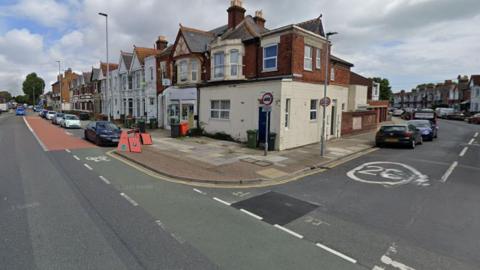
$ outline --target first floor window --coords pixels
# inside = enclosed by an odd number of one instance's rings
[[[333,66],[331,69],[331,73],[330,78],[331,76],[331,81],[334,81],[335,79],[335,69]]]
[[[316,69],[321,69],[321,51],[318,47],[316,50]]]
[[[211,113],[210,118],[213,119],[219,119],[228,120],[230,116],[230,100],[211,100],[211,107],[210,111]]]
[[[308,46],[305,46],[304,49],[304,69],[310,71],[312,70],[312,47]]]
[[[224,52],[214,53],[214,78],[223,78],[224,76]]]
[[[286,98],[285,115],[285,127],[288,128],[290,123],[289,118],[290,108],[290,104],[291,100],[288,98],[287,100]]]
[[[150,105],[154,105],[155,99],[156,98],[149,98],[149,101]]]
[[[197,81],[198,73],[198,64],[197,59],[196,61],[195,59],[191,61],[191,80],[193,81]]]
[[[275,44],[274,45],[270,45],[263,48],[263,69],[266,70],[273,70],[277,69],[278,44]]]
[[[313,99],[312,101],[311,99],[310,106],[310,120],[317,120],[317,107],[318,101],[317,99]]]
[[[230,62],[231,68],[230,75],[233,76],[237,76],[239,72],[238,73],[239,61],[239,51],[235,49],[236,50],[231,50],[230,55]]]
[[[182,81],[183,82],[188,80],[188,72],[187,61],[185,60],[180,62],[178,67],[179,69],[179,73],[180,81]]]

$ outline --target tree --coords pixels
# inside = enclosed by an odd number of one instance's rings
[[[32,73],[27,75],[25,80],[23,83],[22,88],[23,86],[23,91],[26,95],[27,96],[27,100],[31,103],[33,103],[33,97],[35,97],[35,101],[38,101],[38,97],[43,93],[45,87],[45,83],[43,79],[40,77],[38,77],[36,73]]]
[[[380,85],[380,100],[391,100],[393,96],[393,95],[390,84],[389,85],[389,80],[385,78],[376,77],[372,79],[374,80],[372,81],[379,83]]]
[[[28,102],[28,98],[29,99],[27,95],[19,95],[15,97],[14,96],[15,101],[19,104],[29,103]]]
[[[12,98],[11,94],[7,91],[0,91],[0,101],[7,102],[11,100]]]

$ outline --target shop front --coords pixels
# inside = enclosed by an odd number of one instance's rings
[[[195,121],[197,113],[197,88],[185,88],[169,87],[162,92],[159,96],[159,100],[158,104],[159,108],[159,125],[166,129],[170,129],[170,123],[178,124],[188,122],[190,128],[196,127]]]

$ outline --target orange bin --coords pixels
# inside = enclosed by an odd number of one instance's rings
[[[180,136],[186,136],[188,132],[189,128],[189,126],[188,122],[182,122],[184,123],[180,123],[179,130],[180,128]]]

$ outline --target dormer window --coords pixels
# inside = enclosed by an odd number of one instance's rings
[[[214,78],[216,79],[225,77],[224,76],[224,54],[223,52],[219,52],[214,54]]]
[[[239,51],[235,49],[230,51],[230,63],[231,67],[230,74],[232,76],[238,76],[239,72],[238,73],[239,65]]]
[[[277,63],[278,49],[278,45],[276,44],[272,44],[274,45],[268,45],[263,48],[263,70],[266,71],[273,71],[277,70]]]

